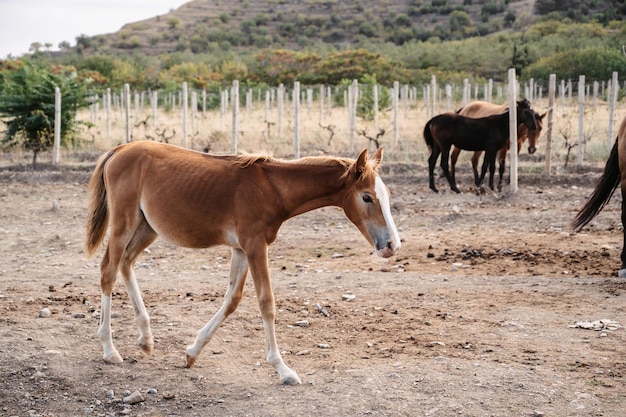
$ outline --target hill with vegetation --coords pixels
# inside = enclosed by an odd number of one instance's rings
[[[249,83],[274,85],[293,82],[296,78],[306,84],[336,84],[343,81],[371,76],[381,83],[397,81],[408,83],[428,82],[433,74],[444,82],[460,82],[465,78],[475,81],[504,78],[508,68],[515,67],[521,77],[545,81],[550,73],[556,73],[559,78],[576,78],[583,73],[591,80],[609,80],[612,71],[626,72],[626,60],[621,51],[625,27],[626,7],[622,1],[573,0],[358,0],[351,2],[335,0],[193,0],[170,13],[126,25],[117,32],[93,37],[78,35],[74,48],[65,43],[63,52],[55,53],[38,50],[24,58],[36,63],[73,67],[100,87],[118,87],[128,82],[135,88],[166,88],[188,81],[193,87],[204,88],[217,83],[223,85],[235,79]]]
[[[193,0],[165,15],[126,25],[116,33],[92,37],[79,36],[76,48],[85,53],[115,53],[133,51],[148,55],[155,55],[189,50],[193,53],[210,53],[238,48],[281,48],[296,50],[318,45],[342,49],[374,43],[389,43],[400,45],[413,41],[425,41],[435,38],[442,41],[458,40],[505,31],[523,30],[540,18],[585,23],[595,21],[605,25],[611,21],[623,19],[626,8],[622,2],[613,1],[489,0],[414,0],[396,1],[360,0],[348,2],[336,0],[252,0],[233,1]]]

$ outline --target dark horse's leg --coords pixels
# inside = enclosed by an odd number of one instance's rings
[[[439,193],[435,185],[434,174],[434,169],[436,165],[437,160],[441,151],[439,147],[434,144],[431,148],[431,154],[428,160],[429,168],[429,186],[432,191]]]
[[[455,168],[461,149],[456,147],[454,147],[450,155],[450,172],[452,180],[456,185],[455,172]]]
[[[449,168],[450,147],[446,148],[442,149],[441,162],[441,167],[449,183],[452,190],[457,193],[462,192],[458,188],[453,177],[451,176]]]
[[[495,162],[496,152],[490,150],[485,152],[482,166],[481,170],[481,174],[479,178],[476,182],[477,187],[479,192],[481,192],[481,186],[486,174],[488,167],[492,177],[495,171]],[[493,189],[493,183],[490,184],[491,189]],[[492,178],[491,180],[492,183]]]
[[[502,190],[503,177],[505,172],[505,164],[507,151],[506,147],[505,147],[498,152],[499,168],[499,173],[498,192],[501,192]]]
[[[474,179],[475,183],[477,183],[479,179],[478,166],[480,158],[482,151],[475,151],[473,155],[471,160],[473,173],[474,175]]]
[[[619,271],[618,276],[621,278],[626,278],[626,230],[623,237],[623,245],[621,255],[621,268]],[[626,199],[625,201],[626,193],[626,181],[622,180],[621,190],[622,194],[622,210],[621,219],[623,227],[626,226]]]

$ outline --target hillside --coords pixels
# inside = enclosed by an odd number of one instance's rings
[[[612,1],[576,0],[563,1],[534,0],[360,0],[349,2],[334,0],[193,0],[167,14],[128,24],[115,33],[90,37],[78,37],[76,49],[81,53],[92,54],[140,53],[152,56],[186,50],[196,53],[208,53],[236,48],[283,48],[296,50],[327,43],[337,49],[369,43],[391,42],[397,45],[414,40],[425,40],[436,37],[442,40],[452,40],[485,35],[504,30],[521,30],[544,15],[574,21],[619,19],[624,16],[623,2]]]

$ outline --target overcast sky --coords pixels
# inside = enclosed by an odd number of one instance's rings
[[[58,44],[63,41],[69,42],[71,46],[76,46],[76,37],[84,34],[90,36],[115,32],[126,24],[162,15],[188,2],[190,0],[0,0],[0,59],[6,58],[10,53],[14,58],[28,52],[31,44],[36,41],[42,44],[49,43],[53,45],[52,50],[58,50]]]

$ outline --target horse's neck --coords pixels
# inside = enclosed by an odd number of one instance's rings
[[[341,206],[342,192],[346,186],[346,179],[342,178],[346,168],[339,166],[294,165],[287,164],[273,167],[265,171],[268,178],[280,195],[284,207],[288,214],[287,219],[315,209],[327,206]]]

